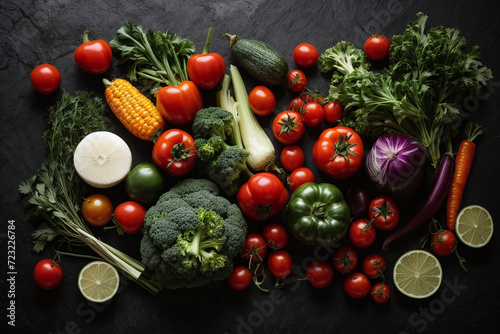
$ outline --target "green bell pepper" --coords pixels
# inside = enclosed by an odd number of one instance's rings
[[[130,199],[147,205],[155,204],[159,197],[166,191],[167,185],[167,180],[164,172],[151,163],[140,163],[131,170],[126,179],[125,184],[126,193]]]
[[[334,185],[327,183],[306,183],[297,188],[292,195],[285,209],[285,219],[292,235],[300,241],[308,245],[313,245],[330,246],[340,241],[346,234],[350,225],[351,216],[350,209],[343,196],[341,191]]]

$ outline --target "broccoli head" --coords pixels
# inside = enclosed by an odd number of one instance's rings
[[[192,126],[193,137],[196,139],[201,138],[208,139],[215,135],[219,136],[224,141],[229,140],[233,132],[233,114],[228,111],[218,107],[208,107],[198,111],[193,121]]]
[[[214,182],[203,179],[186,179],[173,186],[170,190],[163,194],[155,205],[148,209],[145,219],[144,235],[141,241],[140,249],[142,261],[146,267],[154,271],[157,279],[164,287],[173,289],[177,288],[202,286],[216,280],[221,280],[227,277],[233,270],[233,258],[239,255],[244,245],[247,231],[247,224],[243,215],[237,205],[218,195],[219,188]]]

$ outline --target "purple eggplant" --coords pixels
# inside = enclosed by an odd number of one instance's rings
[[[352,222],[365,216],[368,210],[371,199],[371,197],[367,187],[361,184],[354,186],[348,190],[348,201],[351,212],[352,218]]]

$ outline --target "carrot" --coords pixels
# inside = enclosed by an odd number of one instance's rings
[[[480,125],[476,123],[468,123],[466,130],[466,134],[468,138],[461,142],[456,156],[455,169],[451,188],[448,196],[447,205],[447,226],[450,231],[454,229],[457,216],[461,203],[465,186],[471,169],[475,153],[475,145],[473,141],[476,137],[483,133],[483,131]]]

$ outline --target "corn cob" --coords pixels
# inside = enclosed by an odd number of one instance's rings
[[[134,135],[142,140],[153,141],[165,129],[165,121],[154,104],[136,88],[129,82],[123,79],[116,79],[112,82],[106,79],[102,79],[106,87],[105,96],[107,103],[115,115],[128,130]]]

